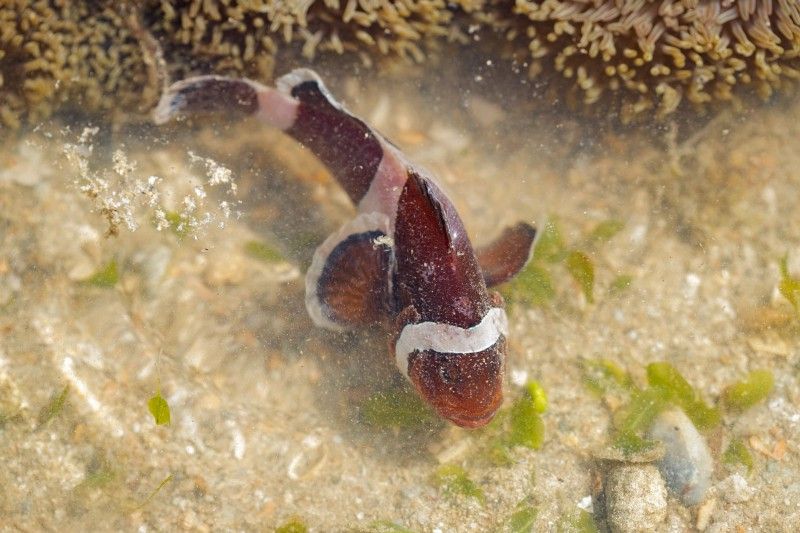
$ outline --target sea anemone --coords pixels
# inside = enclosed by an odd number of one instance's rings
[[[603,109],[624,122],[637,117],[667,116],[685,103],[700,105],[736,100],[752,92],[765,98],[800,77],[800,0],[454,0],[307,0],[292,2],[276,0],[74,0],[9,0],[0,7],[0,123],[12,129],[42,119],[65,104],[88,111],[114,111],[117,116],[141,116],[157,95],[161,78],[155,74],[153,54],[163,52],[166,73],[172,79],[199,73],[239,74],[270,81],[278,54],[311,59],[321,54],[351,54],[363,64],[417,62],[438,54],[441,42],[452,41],[490,53],[497,53],[545,84],[561,77],[574,108],[605,102]]]
[[[516,54],[526,59],[531,77],[554,69],[570,80],[573,88],[581,91],[583,104],[599,102],[611,91],[626,94],[621,113],[629,117],[658,106],[658,114],[662,116],[675,111],[683,99],[695,104],[731,100],[751,87],[764,99],[788,81],[800,79],[800,2],[795,0],[516,0],[513,11],[518,17],[504,30],[507,39],[527,47],[527,54]]]
[[[33,123],[46,117],[67,102],[72,108],[96,111],[136,110],[141,100],[141,89],[146,79],[146,70],[139,44],[128,29],[121,12],[112,1],[100,2],[29,0],[10,0],[0,4],[0,125],[15,129],[24,122]]]

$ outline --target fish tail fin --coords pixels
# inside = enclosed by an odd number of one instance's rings
[[[238,119],[253,115],[270,124],[284,129],[293,123],[296,104],[295,100],[280,93],[275,89],[270,88],[248,79],[208,75],[189,78],[175,83],[166,89],[153,113],[153,119],[156,124],[163,124],[179,116],[206,115],[222,115],[229,119]]]

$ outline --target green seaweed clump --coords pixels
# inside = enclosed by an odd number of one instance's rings
[[[118,266],[116,260],[112,260],[84,281],[88,285],[101,288],[112,288],[118,283],[119,277]]]
[[[719,409],[708,406],[699,396],[695,390],[673,366],[665,362],[658,362],[647,365],[647,375],[650,386],[660,390],[666,400],[680,407],[698,429],[703,430],[711,429],[719,424],[721,420],[721,415]]]
[[[609,292],[612,294],[619,294],[627,290],[632,284],[633,280],[633,276],[626,274],[621,274],[613,279],[609,287]]]
[[[723,454],[722,459],[725,464],[731,465],[742,464],[747,468],[748,473],[752,471],[754,464],[753,456],[740,438],[735,438],[730,443]]]
[[[800,316],[800,278],[793,277],[789,272],[788,267],[788,256],[784,256],[781,260],[779,265],[781,276],[781,280],[779,284],[779,291],[784,298],[791,304],[798,316]]]
[[[63,411],[70,388],[67,384],[58,394],[53,394],[47,404],[39,412],[37,428],[40,428],[59,416]]]
[[[155,395],[148,400],[148,409],[152,415],[157,426],[158,425],[166,425],[170,424],[171,418],[170,409],[166,400],[161,395],[159,391]]]
[[[368,528],[369,533],[414,533],[414,531],[399,524],[386,520],[379,520],[371,523]]]
[[[626,392],[632,391],[635,387],[629,374],[618,365],[609,359],[587,360],[582,361],[582,369],[584,382],[591,392],[599,396],[615,391]]]
[[[566,267],[573,278],[579,285],[588,303],[594,303],[593,289],[595,277],[594,266],[590,258],[584,253],[577,250],[573,250],[566,256]]]
[[[529,305],[543,305],[554,299],[556,295],[551,270],[552,266],[562,264],[572,279],[577,285],[588,303],[594,303],[594,290],[596,278],[594,262],[588,253],[615,236],[624,226],[622,222],[615,220],[602,221],[575,246],[567,246],[556,221],[552,220],[544,224],[536,243],[532,260],[518,275],[500,290],[509,303],[521,303]]]
[[[286,522],[275,529],[275,533],[308,533],[308,526],[298,517],[292,517]]]
[[[576,513],[564,516],[559,521],[557,527],[557,533],[598,533],[599,531],[592,514],[587,511],[581,509]]]
[[[616,433],[613,440],[615,446],[627,454],[641,452],[651,448],[654,444],[641,436],[650,426],[657,415],[667,407],[673,405],[682,409],[698,429],[707,430],[716,426],[722,421],[719,409],[711,407],[704,402],[698,393],[678,371],[671,364],[664,362],[655,362],[647,366],[648,387],[644,389],[631,388],[631,398],[627,405],[615,414],[615,423]],[[616,380],[624,380],[619,375]]]
[[[416,393],[404,387],[393,390],[378,393],[368,398],[360,407],[360,416],[365,423],[372,426],[382,428],[398,428],[408,430],[420,429],[440,423],[440,420],[429,406],[422,401]]]
[[[627,454],[642,452],[651,448],[656,444],[643,438],[641,434],[648,429],[657,415],[666,408],[667,402],[662,391],[652,388],[637,390],[632,394],[631,401],[615,417],[616,434],[613,440],[614,446]]]
[[[265,242],[252,240],[245,243],[244,247],[246,254],[255,259],[268,263],[278,263],[285,260],[282,254]]]
[[[447,494],[454,496],[462,496],[476,499],[482,503],[486,500],[482,489],[473,481],[469,477],[466,471],[460,466],[453,464],[444,464],[437,469],[434,475],[434,482],[439,487]]]
[[[538,509],[530,502],[527,497],[516,506],[515,510],[500,526],[496,531],[499,533],[528,533],[533,530],[533,525],[538,513]]]
[[[745,410],[751,407],[767,398],[772,390],[774,385],[774,379],[772,373],[767,370],[756,370],[749,373],[745,380],[728,386],[722,393],[722,401],[727,409],[740,412]]]
[[[509,414],[510,430],[508,436],[508,444],[524,446],[533,449],[540,449],[543,443],[545,434],[545,426],[541,415],[545,412],[547,405],[547,400],[544,390],[538,383],[531,381],[526,385],[524,394],[514,402]]]

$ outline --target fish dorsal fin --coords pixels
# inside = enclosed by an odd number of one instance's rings
[[[509,280],[521,271],[530,259],[536,235],[536,229],[523,221],[513,226],[507,228],[491,243],[477,250],[476,255],[487,286],[491,287]]]
[[[346,225],[338,232],[330,236],[317,250],[306,277],[306,307],[314,322],[319,326],[335,330],[340,330],[377,323],[387,317],[390,309],[391,275],[394,259],[393,244],[387,233],[388,221],[384,215],[371,213],[361,215]]]
[[[424,321],[439,322],[465,327],[470,327],[480,321],[490,307],[483,278],[464,226],[454,207],[441,190],[429,179],[409,168],[409,176],[398,203],[394,237],[397,272],[396,278],[398,306],[414,305]]]

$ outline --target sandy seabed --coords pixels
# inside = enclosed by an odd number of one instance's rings
[[[800,104],[789,102],[742,112],[725,111],[692,127],[615,131],[559,115],[520,110],[485,80],[471,79],[467,88],[398,76],[368,86],[347,75],[330,81],[333,92],[441,179],[478,245],[518,219],[539,223],[556,218],[568,243],[576,242],[603,220],[623,221],[621,232],[591,253],[596,266],[595,303],[587,303],[564,269],[552,268],[557,297],[545,307],[512,306],[506,389],[515,396],[513,380],[535,379],[547,390],[546,439],[542,450],[513,449],[511,465],[497,466],[476,459],[480,434],[442,425],[422,431],[380,430],[359,421],[358,403],[397,378],[381,335],[340,335],[316,329],[303,309],[303,271],[314,246],[352,214],[346,197],[312,158],[283,135],[252,124],[215,130],[181,127],[110,133],[96,124],[45,125],[3,145],[0,157],[0,529],[5,531],[72,530],[269,530],[296,515],[315,531],[367,530],[378,519],[419,531],[491,531],[527,497],[538,510],[534,531],[551,531],[591,495],[593,453],[609,439],[610,407],[588,391],[582,378],[581,360],[610,358],[643,384],[647,362],[672,362],[709,401],[752,369],[771,368],[776,384],[768,400],[740,415],[729,415],[707,438],[718,463],[701,515],[671,497],[662,531],[687,531],[702,525],[707,531],[792,531],[800,519],[800,349],[790,305],[778,294],[778,260],[788,252],[790,270],[800,275]],[[485,501],[447,494],[431,480],[441,461],[462,464],[485,493]],[[732,438],[742,438],[755,458],[753,471],[723,464],[719,457]],[[171,425],[155,427],[146,402],[159,389],[171,407]],[[113,288],[102,288],[84,281],[114,260],[120,277]],[[264,262],[245,252],[250,241],[262,241],[282,252],[283,260]],[[68,386],[66,402],[50,421],[39,411]],[[631,287],[618,294],[608,288],[621,273],[632,276]],[[169,229],[177,212],[189,226]]]

